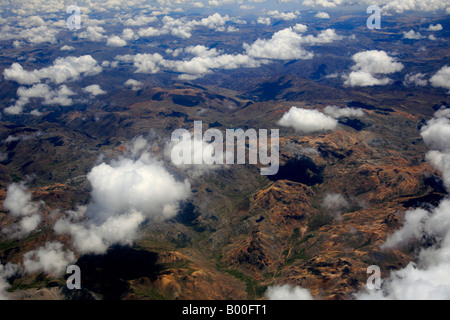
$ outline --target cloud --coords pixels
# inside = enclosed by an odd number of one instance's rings
[[[279,125],[289,127],[293,127],[295,130],[300,131],[307,133],[311,133],[317,131],[334,130],[339,122],[335,119],[324,114],[317,110],[311,110],[294,107],[292,107],[288,112],[284,114],[278,122]]]
[[[435,25],[431,24],[430,25],[427,30],[427,31],[436,32],[434,31],[439,31],[443,30],[443,26],[442,25],[438,23],[438,24]]]
[[[8,263],[4,265],[0,263],[0,300],[7,300],[10,298],[8,293],[7,290],[10,286],[10,285],[7,280],[17,274],[19,270],[19,266],[16,264]]]
[[[225,28],[225,24],[229,21],[232,21],[228,15],[223,16],[218,13],[215,13],[199,20],[189,20],[185,17],[179,18],[181,19],[176,19],[170,16],[164,16],[162,20],[163,25],[159,28],[154,27],[142,28],[138,31],[139,36],[144,37],[151,37],[164,35],[169,34],[183,39],[187,39],[191,37],[193,31],[196,27],[201,26],[209,28],[219,32],[229,31],[234,29]]]
[[[324,12],[318,12],[315,16],[316,18],[321,19],[330,19],[330,17],[328,13]]]
[[[59,84],[69,81],[77,80],[82,76],[86,76],[99,74],[102,70],[101,66],[99,66],[96,60],[90,55],[83,55],[85,56],[75,57],[71,56],[62,58],[58,58],[54,61],[52,66],[36,70],[30,71],[24,70],[22,66],[18,63],[13,63],[10,68],[4,70],[3,74],[6,80],[12,80],[24,85],[29,85],[37,83],[44,79],[48,79],[52,82]]]
[[[313,300],[313,298],[309,291],[306,289],[296,286],[295,287],[288,284],[284,284],[286,285],[281,285],[269,286],[265,294],[266,298],[270,300]]]
[[[197,75],[201,76],[210,73],[214,69],[235,69],[243,67],[252,68],[260,66],[260,63],[251,57],[241,54],[223,54],[214,56],[208,52],[202,56],[196,56],[190,60],[176,61],[164,60],[163,65],[178,72],[190,75]]]
[[[147,54],[125,55],[120,55],[115,57],[115,59],[121,62],[130,63],[131,61],[136,69],[135,73],[156,73],[160,70],[159,63],[163,61],[163,57],[157,53],[152,54]]]
[[[63,243],[55,242],[48,242],[42,247],[25,253],[23,257],[23,266],[26,272],[31,273],[40,272],[44,272],[54,277],[62,276],[65,272],[67,267],[68,266],[75,261],[75,256],[73,252],[64,249]]]
[[[109,37],[108,36],[107,44],[105,45],[112,47],[122,47],[127,45],[127,42],[123,39],[120,37],[116,35],[114,35]]]
[[[63,51],[72,51],[76,48],[75,47],[67,45],[65,45],[61,47],[60,50]]]
[[[19,87],[17,91],[18,99],[13,106],[8,107],[3,110],[7,114],[16,115],[22,113],[24,106],[28,104],[32,98],[43,98],[42,105],[53,105],[68,106],[72,105],[73,101],[70,97],[75,94],[72,90],[65,85],[61,85],[58,89],[54,90],[46,84],[38,84],[34,85],[30,88],[23,87]]]
[[[156,21],[158,21],[158,18],[154,16],[139,15],[132,18],[127,19],[124,23],[125,26],[140,26],[147,25]]]
[[[78,36],[79,39],[86,39],[93,42],[98,42],[104,40],[107,36],[103,34],[106,32],[104,28],[100,26],[88,26],[85,31],[81,32]]]
[[[450,90],[450,68],[449,66],[445,66],[439,70],[436,74],[431,77],[430,82],[432,86],[445,88]]]
[[[433,12],[433,11],[446,10],[448,4],[448,0],[431,0],[427,1],[417,0],[380,0],[377,4],[382,8],[383,12],[389,12],[402,13],[406,11]],[[369,0],[361,0],[357,1],[353,0],[303,0],[303,6],[316,7],[334,8],[339,6],[352,5],[359,4],[368,6],[373,4],[373,1]]]
[[[210,171],[222,168],[227,162],[227,152],[223,150],[223,146],[221,142],[220,142],[219,148],[215,148],[214,142],[205,141],[205,138],[201,136],[196,136],[192,133],[185,131],[183,135],[177,136],[181,141],[172,141],[168,143],[165,149],[165,153],[166,157],[170,158],[174,165],[186,171],[190,177],[197,177]],[[218,129],[213,129],[218,136],[222,136],[222,133]],[[184,160],[183,163],[176,163],[175,158]],[[188,152],[189,154],[185,156],[184,151]],[[200,159],[200,161],[196,161],[196,159]]]
[[[268,17],[258,17],[257,22],[258,24],[262,24],[269,25],[271,24],[271,19]]]
[[[344,77],[346,78],[344,84],[348,86],[366,86],[385,85],[390,83],[391,79],[386,77],[382,79],[376,76],[394,73],[402,70],[404,66],[401,63],[397,62],[384,51],[371,50],[357,53],[351,57],[355,63],[350,74]]]
[[[12,225],[2,229],[2,232],[10,236],[20,238],[25,236],[36,229],[41,221],[41,214],[40,212],[43,202],[32,202],[32,195],[26,187],[24,182],[19,183],[14,183],[8,186],[5,200],[2,205],[4,209],[8,210],[11,217],[19,221]]]
[[[349,204],[342,194],[338,193],[328,193],[324,198],[322,205],[327,211],[327,213],[339,220],[342,219],[341,214],[345,209],[349,208]]]
[[[404,82],[403,82],[405,86],[424,86],[428,85],[428,79],[426,79],[426,74],[420,73],[412,74],[414,73],[410,73],[405,76]]]
[[[133,91],[137,91],[141,89],[143,85],[142,82],[138,81],[134,79],[129,79],[123,84],[126,86],[130,86]]]
[[[363,110],[359,108],[349,108],[351,107],[340,108],[336,106],[328,106],[324,109],[324,113],[335,118],[348,117],[352,117],[357,118],[361,117],[365,114]]]
[[[421,35],[420,32],[416,32],[413,30],[411,30],[407,32],[403,32],[403,38],[406,39],[418,40],[426,38],[426,37]]]
[[[333,29],[328,29],[320,32],[320,33],[317,37],[309,35],[310,36],[304,36],[296,32],[305,32],[299,25],[293,28],[291,27],[278,31],[269,39],[258,39],[250,45],[246,43],[242,44],[248,56],[256,58],[275,59],[281,60],[304,59],[312,59],[314,54],[304,49],[303,45],[312,45],[328,43],[341,39],[341,37],[337,35]]]
[[[108,247],[114,244],[130,245],[138,236],[138,227],[147,219],[165,219],[174,217],[177,213],[179,208],[179,202],[187,199],[190,194],[190,186],[189,181],[179,182],[166,170],[162,164],[145,151],[149,147],[143,139],[135,139],[133,143],[131,158],[123,158],[113,161],[109,164],[103,163],[96,166],[88,173],[87,178],[92,187],[91,200],[87,207],[80,207],[78,211],[72,212],[68,219],[62,219],[57,221],[54,227],[56,234],[68,234],[72,236],[74,248],[81,253],[104,253]],[[139,157],[134,153],[143,152]]]
[[[277,10],[271,10],[267,12],[267,16],[268,15],[276,19],[281,19],[287,21],[297,19],[299,15],[299,12],[280,12]]]
[[[329,210],[338,210],[345,209],[349,207],[349,204],[342,194],[338,193],[328,193],[325,197],[322,204],[324,208],[328,209]]]
[[[92,84],[94,85],[90,85],[84,88],[83,91],[84,91],[91,94],[92,96],[103,95],[107,93],[106,91],[102,90],[100,86],[97,84]]]
[[[40,204],[31,201],[33,195],[27,189],[24,182],[14,183],[8,186],[7,190],[6,197],[3,203],[3,208],[9,211],[12,216],[17,217],[28,216],[34,214],[39,213]]]

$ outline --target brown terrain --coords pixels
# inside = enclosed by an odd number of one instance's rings
[[[395,106],[380,92],[369,97],[362,93],[358,96],[367,115],[358,120],[342,119],[336,130],[312,134],[304,134],[280,127],[280,171],[276,176],[260,176],[258,166],[242,165],[216,170],[191,179],[193,193],[189,205],[175,218],[168,221],[149,221],[142,229],[141,236],[133,247],[113,248],[104,256],[80,256],[77,263],[83,271],[81,293],[66,291],[64,279],[53,279],[45,274],[26,275],[13,280],[11,290],[18,299],[98,299],[262,299],[267,286],[289,283],[309,289],[316,299],[348,299],[365,284],[367,266],[379,265],[384,276],[413,260],[413,251],[409,248],[401,251],[380,249],[387,236],[401,226],[405,210],[445,196],[438,173],[423,159],[427,149],[420,137],[418,127],[433,114],[432,105],[422,105],[422,100],[438,102],[433,96],[412,96]],[[163,147],[173,130],[181,127],[192,129],[194,119],[223,130],[230,128],[279,128],[276,122],[291,106],[322,109],[333,101],[343,107],[348,97],[340,92],[308,104],[304,100],[254,101],[249,97],[239,96],[236,91],[180,85],[171,89],[144,89],[142,95],[150,98],[146,101],[119,107],[106,106],[103,110],[47,114],[48,122],[12,128],[2,124],[0,133],[4,135],[42,132],[40,136],[6,146],[11,160],[0,166],[1,185],[0,198],[4,200],[8,183],[30,176],[34,200],[44,200],[44,222],[41,229],[23,240],[0,239],[0,260],[19,263],[24,253],[49,240],[58,240],[71,247],[70,237],[54,235],[51,225],[68,210],[88,202],[90,187],[85,177],[102,153],[106,162],[126,152],[126,142],[138,135],[150,135],[157,146],[153,151],[163,160]],[[323,205],[323,199],[329,193],[341,193],[349,204],[345,209],[328,210]],[[0,214],[0,227],[10,225],[13,221],[3,209]],[[170,171],[183,178],[183,171],[168,164]],[[292,95],[303,87],[295,86],[286,90]]]

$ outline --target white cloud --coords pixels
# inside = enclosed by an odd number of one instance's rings
[[[4,109],[4,113],[15,115],[22,113],[25,105],[29,103],[32,98],[40,98],[44,99],[42,102],[43,105],[51,105],[70,106],[73,102],[70,96],[74,95],[75,93],[65,85],[61,85],[58,89],[54,90],[46,84],[39,83],[29,88],[23,87],[19,87],[17,91],[18,99],[13,106],[8,107]]]
[[[356,118],[364,116],[364,112],[362,109],[358,108],[349,108],[351,107],[340,108],[336,106],[328,106],[324,109],[324,113],[335,118],[348,117],[354,117]]]
[[[317,37],[311,35],[307,36],[304,36],[296,32],[303,32],[306,30],[300,25],[296,25],[294,28],[290,27],[277,32],[269,39],[258,39],[250,45],[246,43],[242,44],[248,56],[259,58],[285,60],[298,59],[311,59],[315,54],[304,49],[303,45],[311,45],[329,43],[341,39],[341,37],[336,34],[334,30],[330,29],[321,31]]]
[[[10,286],[7,279],[12,277],[18,273],[19,269],[18,265],[10,263],[8,263],[4,265],[0,263],[0,300],[7,300],[10,298],[8,293],[7,290]]]
[[[132,29],[127,28],[122,31],[122,39],[126,41],[137,40],[139,38]]]
[[[405,86],[425,86],[428,84],[428,80],[426,78],[426,74],[420,73],[412,74],[414,73],[410,73],[405,76],[404,83]]]
[[[433,31],[431,32],[439,31],[443,30],[443,26],[442,25],[438,23],[438,24],[435,25],[431,24],[430,25],[427,30],[428,31]]]
[[[262,24],[269,25],[271,24],[271,19],[268,17],[258,17],[257,22],[258,24]]]
[[[156,73],[160,70],[159,63],[163,61],[163,57],[157,53],[152,54],[146,54],[128,55],[116,56],[115,59],[119,61],[128,63],[132,62],[137,69],[134,73]]]
[[[166,157],[170,158],[173,164],[180,168],[184,169],[190,177],[196,177],[208,172],[209,171],[219,169],[226,165],[228,153],[223,150],[223,146],[222,144],[216,149],[214,143],[207,142],[201,137],[196,137],[192,134],[186,131],[184,136],[180,137],[181,141],[172,141],[168,143],[165,149],[165,153]],[[174,157],[186,160],[187,163],[175,163]],[[217,136],[222,136],[221,132],[217,129]],[[189,152],[190,149],[190,154],[184,156],[184,151]],[[196,163],[196,159],[200,159],[202,163]],[[229,160],[234,159],[231,154]]]
[[[360,52],[352,56],[352,59],[355,63],[350,74],[345,76],[345,80],[344,84],[348,86],[364,86],[385,85],[390,83],[391,79],[387,77],[383,78],[380,78],[376,76],[390,74],[403,70],[403,64],[397,62],[384,51],[371,50],[369,51]]]
[[[7,190],[6,197],[3,203],[3,208],[9,211],[12,216],[17,217],[28,216],[39,213],[40,205],[39,203],[33,202],[31,200],[33,195],[27,189],[24,182],[14,183],[8,186]]]
[[[65,45],[61,47],[60,50],[63,51],[73,51],[75,48],[73,46]]]
[[[330,17],[328,13],[324,12],[318,12],[315,16],[316,18],[321,19],[330,19]]]
[[[131,18],[125,21],[124,24],[126,26],[141,26],[149,24],[153,22],[158,21],[158,18],[154,16],[153,16],[140,15],[133,18]]]
[[[281,19],[287,21],[296,19],[299,15],[299,12],[280,12],[277,10],[271,10],[267,12],[267,16],[268,15],[276,19]]]
[[[25,253],[23,257],[23,264],[25,271],[29,273],[44,272],[52,276],[57,277],[65,273],[67,266],[68,266],[75,261],[75,257],[72,251],[64,250],[63,244],[56,242],[47,242],[44,247],[40,247],[37,249]]]
[[[282,126],[293,127],[295,130],[300,131],[307,133],[310,133],[318,131],[330,130],[334,130],[338,124],[337,120],[322,113],[317,110],[311,110],[294,107],[292,107],[288,112],[284,114],[278,122],[278,124]]]
[[[309,291],[306,289],[296,286],[295,287],[288,284],[283,285],[277,285],[268,287],[265,295],[267,299],[272,300],[313,300],[313,298]]]
[[[437,73],[431,77],[430,82],[432,86],[445,88],[450,90],[450,67],[448,66],[443,66]]]
[[[188,198],[190,194],[190,185],[188,181],[178,182],[161,164],[145,151],[149,147],[146,143],[142,143],[143,139],[136,139],[130,149],[134,152],[130,156],[136,159],[123,158],[113,161],[109,164],[103,163],[93,168],[87,176],[92,187],[91,200],[87,207],[82,207],[68,219],[58,220],[54,228],[58,234],[68,234],[72,236],[74,248],[81,253],[104,253],[111,244],[131,244],[137,237],[139,225],[146,219],[164,219],[173,217],[178,213],[179,202]],[[143,152],[138,158],[136,152]]]
[[[130,87],[133,91],[137,91],[141,89],[143,84],[141,84],[143,83],[134,79],[129,79],[123,84]]]
[[[381,0],[376,4],[381,7],[383,12],[391,12],[402,13],[406,11],[433,12],[433,11],[444,10],[448,7],[448,0],[430,0],[426,1],[418,0]],[[346,5],[360,4],[369,6],[373,4],[373,1],[369,0],[361,0],[357,1],[353,0],[303,0],[303,6],[318,7],[333,8]]]
[[[420,32],[416,32],[413,30],[411,30],[407,32],[403,32],[403,38],[406,39],[418,40],[426,38],[426,37],[420,34]]]
[[[92,84],[94,85],[90,85],[84,88],[83,91],[84,91],[91,94],[93,96],[102,95],[107,93],[106,91],[102,90],[100,86],[97,84]]]
[[[48,79],[57,84],[72,80],[77,80],[82,76],[96,75],[102,71],[102,68],[98,65],[96,60],[90,55],[83,55],[85,56],[75,57],[71,56],[62,58],[58,58],[54,61],[52,66],[36,70],[30,71],[24,70],[22,66],[18,63],[13,63],[9,69],[5,69],[3,74],[6,80],[12,80],[22,84],[30,85],[31,84],[37,83],[44,79]]]
[[[100,26],[88,26],[85,31],[81,32],[78,36],[78,38],[82,39],[86,39],[93,42],[97,42],[101,41],[107,37],[103,34],[106,32],[104,28]]]
[[[122,47],[127,45],[127,42],[123,39],[120,37],[116,35],[114,35],[109,37],[108,36],[107,44],[105,45],[112,47]]]
[[[2,232],[10,236],[20,238],[25,236],[36,229],[41,221],[41,215],[40,210],[44,202],[32,202],[32,194],[28,190],[23,182],[20,183],[14,183],[8,186],[5,200],[2,205],[4,209],[8,210],[13,219],[18,219],[18,221],[12,225],[2,229]]]
[[[334,216],[339,219],[341,219],[341,215],[342,211],[343,211],[349,207],[349,204],[342,194],[338,193],[328,193],[324,198],[322,205],[327,211],[330,215]]]

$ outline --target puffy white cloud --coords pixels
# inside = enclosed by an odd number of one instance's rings
[[[119,36],[115,35],[108,37],[107,44],[105,45],[112,47],[122,47],[127,45],[127,42]]]
[[[319,33],[317,37],[311,35],[307,36],[304,36],[296,32],[303,32],[307,30],[300,25],[296,25],[294,28],[290,27],[279,31],[274,34],[271,39],[258,39],[250,45],[245,42],[243,46],[248,56],[258,58],[286,60],[297,59],[310,59],[315,55],[311,52],[309,52],[302,46],[307,45],[330,43],[342,38],[336,34],[334,30],[330,29],[325,30]]]
[[[418,40],[426,38],[426,37],[420,34],[420,32],[416,32],[413,30],[411,30],[407,32],[403,32],[403,38],[406,39]]]
[[[327,213],[337,218],[337,219],[341,219],[341,215],[342,211],[343,211],[349,207],[349,204],[342,194],[338,193],[328,193],[324,198],[322,205],[327,211]]]
[[[265,297],[270,300],[313,300],[312,296],[308,290],[297,286],[292,286],[288,284],[283,285],[277,285],[268,287],[266,292]]]
[[[269,25],[271,24],[271,19],[268,17],[258,17],[257,22],[258,24],[262,24]]]
[[[436,74],[431,77],[430,82],[432,86],[445,88],[450,90],[450,68],[449,66],[445,66],[439,70]]]
[[[117,216],[110,217],[101,224],[97,224],[89,222],[81,223],[72,222],[68,220],[58,220],[54,227],[56,233],[71,235],[74,248],[82,254],[86,253],[103,254],[110,246],[115,244],[126,245],[130,245],[137,237],[138,228],[145,219],[143,213],[135,211],[131,211]]]
[[[362,109],[358,108],[349,108],[351,107],[340,108],[336,106],[328,106],[324,109],[324,113],[335,118],[348,117],[354,117],[356,118],[364,116],[364,112]]]
[[[163,165],[145,151],[149,147],[143,139],[136,139],[130,149],[135,159],[123,158],[113,161],[109,164],[103,163],[93,168],[87,176],[92,187],[91,200],[87,207],[81,208],[67,219],[58,220],[54,228],[57,233],[68,234],[72,236],[74,248],[81,253],[104,253],[108,247],[114,244],[131,244],[137,237],[139,225],[146,219],[164,219],[173,217],[178,213],[179,202],[188,198],[190,194],[190,186],[189,181],[179,182],[165,169]],[[143,153],[136,158],[138,152]]]
[[[3,233],[13,237],[17,237],[19,238],[27,235],[36,229],[41,221],[41,217],[40,210],[44,202],[32,202],[32,194],[28,190],[23,182],[20,183],[14,183],[8,186],[6,197],[3,203],[3,208],[9,211],[9,214],[14,218],[20,220],[12,225],[2,229]]]
[[[93,96],[101,95],[106,94],[106,91],[102,90],[100,86],[97,84],[92,84],[94,85],[90,85],[84,88],[83,91],[84,91],[91,94]]]
[[[295,130],[300,131],[307,133],[310,133],[318,131],[330,130],[334,130],[338,124],[337,120],[324,114],[317,110],[310,110],[296,107],[292,107],[288,112],[284,114],[278,122],[278,124],[282,126],[293,127]]]
[[[61,47],[60,50],[63,51],[73,51],[75,48],[73,46],[65,45]]]
[[[280,12],[277,10],[271,10],[267,12],[267,14],[275,19],[281,19],[286,21],[293,20],[297,18],[299,14],[299,12]]]
[[[32,98],[40,98],[44,99],[42,102],[43,105],[51,105],[70,106],[73,102],[70,96],[74,95],[75,93],[65,85],[61,85],[58,89],[54,90],[52,89],[46,84],[39,83],[29,88],[23,87],[18,87],[17,94],[19,98],[14,105],[4,109],[5,114],[11,114],[16,115],[22,113],[25,105],[29,103]]]
[[[397,62],[384,51],[372,50],[357,53],[351,57],[355,63],[350,74],[344,77],[346,78],[344,84],[348,86],[364,86],[385,85],[391,82],[391,79],[387,77],[383,78],[380,78],[376,76],[390,74],[403,70],[403,64]]]
[[[308,31],[308,26],[305,25],[300,23],[297,23],[296,25],[292,27],[292,31],[293,30],[298,33],[303,33],[307,31]],[[335,39],[338,40],[338,38]]]
[[[418,0],[381,0],[376,4],[381,7],[384,12],[391,12],[402,13],[406,11],[410,11],[431,12],[441,10],[445,10],[448,6],[448,0],[430,0],[426,1]],[[369,6],[373,4],[373,1],[369,0],[303,0],[303,6],[318,7],[333,8],[341,6],[348,5],[360,4]]]
[[[15,264],[9,263],[8,263],[4,265],[0,263],[0,300],[7,300],[10,298],[8,293],[7,290],[10,286],[8,282],[8,278],[10,278],[17,274],[19,271],[19,266]]]
[[[418,73],[414,74],[412,73],[410,73],[405,76],[404,83],[405,86],[426,86],[428,83],[428,79],[426,79],[426,75],[422,73]]]
[[[115,59],[119,61],[128,63],[132,62],[137,69],[134,73],[156,73],[160,70],[159,65],[163,60],[163,57],[157,53],[152,54],[146,54],[126,55],[116,56]]]
[[[53,276],[56,277],[60,276],[65,273],[67,266],[68,266],[75,261],[75,256],[73,252],[64,249],[63,243],[55,242],[47,242],[44,247],[40,247],[37,249],[25,253],[23,257],[23,264],[25,271],[29,273],[44,272]]]
[[[438,24],[435,25],[431,24],[430,25],[427,30],[428,31],[433,31],[431,32],[439,31],[443,30],[443,26],[442,25],[438,23]]]
[[[179,61],[167,60],[163,61],[164,66],[184,74],[190,75],[201,76],[210,73],[214,69],[235,69],[243,67],[251,68],[260,66],[260,62],[247,55],[239,54],[225,54],[215,55],[215,51],[212,52],[208,51],[202,56],[197,56],[189,60]]]
[[[57,84],[72,80],[77,80],[82,76],[96,75],[102,71],[102,68],[98,65],[96,60],[90,55],[83,55],[85,56],[75,57],[71,56],[62,58],[57,58],[50,67],[46,67],[41,69],[30,71],[24,70],[22,66],[18,63],[13,63],[10,68],[4,70],[4,76],[6,80],[12,80],[17,82],[20,84],[24,84],[28,85],[40,82],[43,79],[48,79]]]
[[[321,19],[330,19],[330,17],[328,13],[321,11],[322,12],[318,12],[315,16],[316,18]]]
[[[14,183],[8,186],[7,190],[6,197],[3,203],[3,208],[9,211],[12,216],[17,217],[28,216],[39,213],[40,204],[32,201],[32,195],[26,187],[24,181],[19,183]]]
[[[101,41],[106,38],[105,32],[106,32],[104,28],[100,26],[88,26],[85,31],[82,32],[78,34],[78,38],[82,39],[86,39],[90,41],[97,42]]]
[[[223,16],[218,13],[215,13],[211,15],[200,20],[189,20],[185,17],[179,18],[181,19],[176,19],[170,16],[164,16],[162,20],[163,25],[159,28],[155,27],[142,28],[138,31],[139,37],[151,37],[169,34],[180,38],[187,39],[191,37],[193,31],[197,26],[201,26],[209,28],[218,31],[222,32],[227,31],[233,31],[233,29],[224,28],[226,23],[232,19],[227,15]]]
[[[18,63],[13,63],[9,69],[5,69],[3,74],[5,78],[5,80],[13,80],[21,84],[25,84],[28,85],[36,83],[40,81],[40,79],[37,73],[30,72],[23,69],[22,65]]]
[[[140,15],[139,16],[135,16],[137,17],[127,19],[124,23],[125,26],[140,26],[147,25],[153,22],[158,21],[158,18],[154,16]]]
[[[122,39],[126,41],[137,40],[139,38],[132,29],[127,28],[122,31]]]
[[[126,86],[130,86],[133,91],[137,91],[141,89],[143,84],[141,84],[143,83],[134,79],[129,79],[123,84]]]

